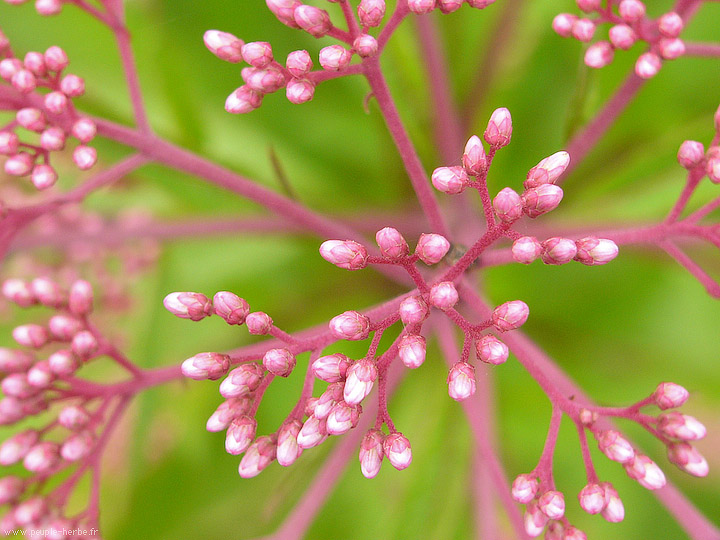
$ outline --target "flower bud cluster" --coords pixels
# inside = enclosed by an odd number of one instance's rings
[[[591,236],[575,240],[559,237],[552,237],[540,243],[537,238],[529,236],[522,236],[513,242],[512,249],[512,256],[515,261],[522,264],[529,264],[541,257],[544,264],[555,265],[565,264],[574,260],[588,266],[604,265],[615,259],[618,253],[618,247],[612,240],[599,238]]]
[[[408,0],[408,7],[411,12],[420,15],[429,13],[436,9],[438,9],[445,14],[454,12],[461,8],[465,1],[470,7],[482,9],[494,3],[497,0]]]
[[[678,151],[677,158],[681,166],[689,170],[692,170],[701,167],[710,180],[716,184],[720,184],[720,146],[715,145],[710,147],[705,153],[704,145],[698,141],[686,140],[681,145]]]
[[[654,77],[661,68],[663,60],[673,60],[685,54],[685,46],[679,36],[684,26],[684,21],[678,13],[672,12],[665,13],[655,20],[647,17],[645,4],[639,0],[623,0],[616,2],[617,14],[609,12],[604,2],[597,0],[576,0],[579,8],[588,15],[582,17],[565,13],[557,15],[553,21],[553,28],[557,34],[563,37],[571,37],[585,43],[593,41],[597,27],[603,24],[611,24],[608,34],[608,40],[597,41],[587,48],[584,58],[585,64],[592,68],[601,68],[611,63],[617,49],[627,50],[640,40],[649,44],[649,50],[638,57],[635,66],[635,73],[640,77],[646,79]]]

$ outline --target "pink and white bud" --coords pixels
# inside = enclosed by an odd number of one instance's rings
[[[38,190],[44,190],[54,186],[58,178],[57,172],[55,170],[52,166],[45,164],[38,164],[33,167],[31,175],[31,181]]]
[[[33,523],[39,522],[47,513],[47,504],[44,498],[40,496],[34,496],[24,501],[16,506],[14,512],[14,519],[18,526],[25,527]]]
[[[509,354],[509,350],[506,344],[493,335],[489,334],[482,337],[475,342],[476,353],[479,360],[494,365],[499,365],[507,361]]]
[[[40,348],[48,342],[49,336],[45,327],[35,324],[28,324],[15,327],[12,332],[13,337],[18,344],[31,348]]]
[[[605,507],[605,491],[599,484],[589,483],[579,492],[578,497],[581,508],[586,512],[593,515],[601,512]]]
[[[248,85],[243,85],[232,92],[227,98],[224,106],[226,111],[232,114],[243,114],[248,113],[260,107],[262,100],[262,94],[252,89]]]
[[[567,38],[571,36],[573,27],[578,18],[577,16],[570,14],[565,13],[561,13],[554,17],[552,24],[553,29],[558,35],[562,37]]]
[[[6,299],[11,301],[21,307],[28,307],[36,303],[36,301],[29,283],[21,279],[12,278],[5,280],[2,284],[2,294]]]
[[[62,129],[57,127],[49,127],[40,134],[40,144],[42,148],[48,151],[57,151],[61,150],[65,147],[66,135]]]
[[[332,24],[329,16],[327,12],[321,9],[312,6],[304,5],[299,5],[294,9],[293,16],[296,24],[301,28],[317,38],[325,35],[331,30]]]
[[[644,4],[638,0],[623,0],[619,3],[618,10],[621,18],[628,23],[634,23],[639,21],[645,17],[646,10]]]
[[[437,0],[437,4],[442,13],[446,14],[454,12],[458,10],[462,5],[464,0]]]
[[[709,467],[706,460],[693,446],[686,442],[680,442],[667,445],[668,460],[684,471],[696,477],[706,477],[709,471]]]
[[[586,427],[590,427],[596,422],[599,417],[598,413],[585,408],[581,408],[578,414],[579,419],[582,425]]]
[[[248,448],[239,465],[239,475],[243,478],[250,478],[256,476],[270,464],[275,459],[277,446],[275,442],[268,436],[261,436]]]
[[[360,57],[365,58],[376,56],[379,47],[377,41],[373,36],[366,34],[362,34],[356,38],[353,43],[353,49]]]
[[[549,519],[539,508],[537,502],[533,500],[527,504],[523,519],[525,532],[531,537],[537,537],[541,535]]]
[[[26,373],[13,373],[5,376],[0,384],[0,388],[5,396],[9,396],[23,400],[31,397],[37,393],[39,390],[28,383]]]
[[[277,450],[277,460],[280,465],[286,467],[292,465],[302,453],[302,448],[299,447],[297,440],[302,424],[299,420],[295,420],[283,424],[278,431]]]
[[[523,216],[523,203],[521,197],[513,189],[506,187],[501,190],[496,196],[493,201],[493,206],[495,213],[503,223],[513,223]]]
[[[97,132],[97,128],[95,122],[88,118],[81,118],[74,122],[71,128],[71,134],[82,143],[88,143],[94,138]]]
[[[246,318],[249,313],[249,306],[247,302],[233,293],[226,291],[220,291],[214,295],[212,303],[213,305],[213,311],[231,325],[239,325],[244,323]]]
[[[284,377],[288,377],[296,365],[296,358],[290,351],[284,348],[269,349],[263,357],[263,365],[267,371],[277,376]]]
[[[376,429],[372,429],[367,432],[362,441],[359,453],[359,459],[363,476],[369,479],[375,477],[378,473],[381,467],[384,455],[383,444],[385,437],[381,431]]]
[[[46,441],[35,444],[27,453],[23,459],[23,466],[29,471],[35,473],[43,473],[48,471],[54,467],[60,460],[59,449],[59,445],[54,442]]]
[[[30,353],[25,351],[9,349],[8,348],[0,347],[0,372],[4,373],[25,372],[32,366],[35,361],[35,357]]]
[[[224,354],[213,352],[203,352],[185,360],[182,364],[181,369],[184,376],[194,380],[216,380],[227,374],[230,364],[230,357]]]
[[[564,524],[560,521],[550,521],[547,526],[547,528],[544,536],[544,540],[564,540],[564,534],[565,528]]]
[[[242,46],[241,50],[243,59],[249,64],[257,68],[264,68],[270,65],[274,59],[271,46],[268,42],[250,42]]]
[[[420,296],[412,296],[404,299],[399,306],[398,311],[401,321],[406,325],[410,325],[419,324],[426,320],[429,315],[429,308],[424,299]]]
[[[66,300],[65,294],[57,283],[51,279],[43,277],[33,279],[30,285],[34,295],[40,303],[48,307],[57,308],[62,307]]]
[[[416,14],[425,14],[430,12],[435,9],[436,5],[436,0],[407,0],[409,10]]]
[[[560,151],[552,155],[543,159],[534,167],[529,170],[526,181],[524,183],[524,188],[534,188],[544,184],[554,184],[566,169],[570,162],[570,155],[564,151]]]
[[[35,0],[35,8],[38,14],[42,16],[51,16],[59,14],[62,10],[63,0]]]
[[[716,184],[720,183],[720,147],[716,146],[709,148],[705,167],[705,171],[710,181]]]
[[[513,260],[522,264],[529,264],[536,260],[543,253],[543,248],[539,241],[536,238],[528,236],[523,236],[514,241],[511,249]]]
[[[34,74],[29,70],[21,68],[13,74],[10,80],[14,89],[23,94],[30,94],[37,86],[37,80]]]
[[[21,478],[17,476],[6,476],[0,479],[0,505],[7,504],[17,499],[23,492],[25,488],[25,481]]]
[[[544,493],[538,498],[538,508],[550,519],[557,520],[563,517],[565,510],[565,502],[562,492],[550,490]]]
[[[681,406],[686,402],[689,396],[689,392],[683,387],[677,384],[670,382],[664,382],[659,384],[652,396],[656,405],[661,409],[664,410]]]
[[[319,55],[319,61],[323,69],[331,71],[338,71],[347,67],[352,59],[352,53],[340,45],[331,45],[320,50]]]
[[[34,430],[28,430],[18,433],[7,439],[0,445],[0,465],[9,466],[21,461],[33,447],[37,444],[39,437],[38,432]]]
[[[658,416],[657,429],[664,434],[669,437],[686,441],[698,440],[704,438],[707,433],[705,426],[695,418],[675,411],[671,411]]]
[[[507,108],[497,108],[492,114],[487,127],[484,133],[484,139],[490,146],[496,149],[506,146],[510,142],[512,133],[512,121],[510,113]]]
[[[705,155],[705,150],[704,146],[701,142],[689,140],[685,140],[681,145],[678,151],[677,158],[680,165],[689,170],[701,164]]]
[[[614,47],[624,50],[627,50],[631,48],[637,40],[637,36],[634,30],[630,26],[623,24],[618,24],[613,26],[609,30],[609,37],[610,41]]]
[[[312,365],[313,374],[319,379],[331,383],[344,381],[347,373],[348,368],[352,365],[352,360],[340,353],[336,353],[329,355],[323,356],[315,360]]]
[[[85,84],[82,78],[73,74],[68,74],[60,80],[60,90],[66,95],[71,98],[82,96],[85,91]]]
[[[260,95],[272,93],[285,86],[286,81],[285,76],[281,71],[272,67],[265,69],[260,69],[252,67],[247,67],[242,69],[241,74],[242,78],[246,82],[246,86]]]
[[[590,46],[586,51],[584,58],[584,63],[589,67],[597,69],[602,68],[608,65],[612,62],[614,55],[614,50],[611,44],[606,41],[598,41]]]
[[[523,210],[529,217],[534,218],[549,212],[557,208],[563,197],[563,192],[561,188],[553,184],[543,184],[535,188],[531,188],[524,191],[521,197],[523,202]]]
[[[684,27],[684,23],[682,17],[678,14],[674,12],[669,12],[662,15],[657,21],[659,33],[666,38],[678,38]]]
[[[343,313],[331,319],[329,326],[330,330],[335,338],[348,340],[363,340],[368,337],[370,328],[370,321],[367,317],[356,311],[351,310]]]
[[[434,307],[443,310],[451,309],[459,300],[459,295],[453,283],[449,281],[434,284],[430,290],[429,298],[430,304]]]
[[[7,159],[4,165],[4,170],[8,175],[21,177],[30,174],[33,168],[35,158],[26,152],[20,152]]]
[[[594,22],[587,18],[579,18],[574,21],[572,25],[571,32],[572,37],[573,37],[579,41],[587,43],[593,39],[596,27]]]
[[[358,361],[348,368],[343,393],[343,400],[350,405],[354,405],[358,404],[371,392],[374,383],[378,376],[378,371],[375,362],[367,358]]]
[[[17,153],[19,146],[19,138],[16,133],[7,131],[0,131],[0,155],[4,155],[11,156]]]
[[[254,391],[259,385],[264,375],[264,371],[262,367],[255,363],[246,363],[232,370],[219,386],[219,391],[221,395],[227,399],[241,397]]]
[[[93,297],[93,289],[91,284],[84,280],[76,280],[71,286],[68,298],[68,306],[71,313],[78,316],[83,316],[88,314],[92,311]]]
[[[585,265],[589,266],[606,264],[616,258],[619,250],[617,245],[612,240],[606,239],[599,239],[595,237],[586,237],[576,241],[577,253],[574,259]]]
[[[67,55],[63,49],[57,46],[51,46],[44,52],[44,59],[47,69],[58,72],[65,68],[69,63]]]
[[[166,309],[174,315],[180,318],[189,319],[194,321],[198,321],[208,316],[212,313],[212,305],[209,299],[204,295],[200,293],[190,292],[174,292],[169,294],[164,298],[163,303]]]
[[[309,53],[305,50],[296,50],[288,54],[286,61],[286,67],[293,77],[300,78],[307,74],[313,68],[313,63]]]
[[[539,483],[537,478],[535,475],[527,474],[522,474],[517,476],[513,482],[511,492],[512,498],[516,501],[522,504],[526,504],[533,500],[539,489]]]
[[[635,74],[644,79],[649,79],[655,76],[659,71],[662,66],[661,58],[656,54],[652,52],[646,52],[641,55],[638,58],[635,65]]]
[[[326,429],[326,420],[317,418],[312,414],[304,423],[297,436],[297,443],[300,449],[307,449],[317,446],[326,440],[328,436]]]
[[[53,338],[60,341],[70,341],[76,333],[84,328],[83,322],[71,316],[63,314],[51,316],[48,322],[48,327]]]
[[[52,114],[59,115],[66,112],[69,101],[68,97],[60,91],[54,91],[45,95],[43,102],[45,109]]]
[[[474,367],[466,362],[457,362],[451,369],[447,378],[448,388],[448,392],[451,398],[457,401],[462,401],[472,396],[476,392],[475,371]]]
[[[596,435],[598,442],[599,449],[610,459],[623,464],[632,461],[635,455],[635,451],[629,442],[618,432],[614,430],[607,430]]]
[[[286,96],[289,101],[294,104],[300,104],[305,103],[313,99],[315,90],[315,84],[311,81],[304,79],[292,79],[287,83],[286,90]]]
[[[386,436],[383,442],[383,451],[386,457],[397,470],[402,470],[408,467],[412,461],[412,454],[409,440],[405,437],[399,431]]]
[[[23,405],[24,405],[23,401],[11,396],[6,396],[0,400],[0,426],[13,424],[21,420],[26,416]]]
[[[466,172],[462,167],[456,166],[450,167],[440,167],[435,169],[431,177],[432,183],[435,188],[444,193],[451,194],[461,193],[467,187],[468,181],[468,177]]]
[[[577,247],[574,241],[569,239],[558,237],[553,237],[542,242],[542,259],[545,264],[558,265],[565,264],[573,260],[577,254]]]
[[[359,243],[349,240],[342,241],[340,240],[329,240],[322,243],[319,249],[320,255],[327,261],[341,268],[351,270],[358,270],[366,267],[368,255],[366,248]]]
[[[520,300],[516,300],[507,302],[495,308],[492,313],[491,317],[493,324],[498,331],[509,331],[521,327],[526,321],[529,315],[529,308],[526,303]]]
[[[238,63],[243,60],[242,49],[244,42],[232,34],[215,30],[209,30],[204,33],[203,38],[204,43],[208,50],[216,56],[221,59],[231,63]]]
[[[419,259],[428,265],[432,265],[441,261],[450,249],[450,244],[448,240],[441,235],[432,233],[422,233],[419,239],[415,251]]]
[[[233,419],[248,413],[252,405],[252,400],[248,397],[240,397],[227,400],[220,404],[209,418],[206,424],[207,431],[212,432],[218,432],[227,429]]]
[[[683,40],[676,38],[662,38],[657,42],[658,51],[663,59],[668,60],[676,59],[685,54],[686,49]]]
[[[80,460],[90,454],[95,442],[93,435],[87,431],[83,431],[69,437],[63,444],[60,450],[60,453],[63,459],[72,462]]]
[[[58,423],[67,429],[73,431],[77,431],[87,426],[90,420],[90,415],[83,407],[76,405],[71,405],[63,408],[58,415]]]
[[[380,249],[381,254],[386,257],[394,260],[402,258],[409,254],[409,248],[407,242],[399,231],[391,227],[386,227],[376,232],[376,241]]]
[[[666,479],[664,474],[657,464],[647,456],[640,454],[636,454],[634,460],[623,465],[629,477],[638,481],[641,485],[647,489],[654,490],[662,488],[666,485]]]
[[[487,169],[487,157],[481,140],[478,136],[474,135],[467,141],[462,158],[463,167],[464,167],[467,174],[478,177],[483,175]]]
[[[565,528],[563,533],[562,540],[587,540],[587,535],[581,530],[573,526],[569,526]]]
[[[47,361],[41,361],[36,363],[33,367],[28,370],[27,375],[29,384],[38,388],[48,388],[55,378],[55,377],[51,370]]]
[[[579,9],[585,12],[590,12],[595,11],[601,8],[602,4],[602,0],[576,0]]]
[[[625,513],[623,503],[614,487],[608,481],[600,484],[605,493],[605,506],[601,513],[602,517],[607,521],[613,523],[617,523],[623,521]]]
[[[70,351],[62,349],[55,352],[49,356],[47,361],[51,372],[58,377],[67,377],[72,375],[77,371],[81,364],[80,360]]]
[[[0,78],[1,78],[7,81],[11,81],[12,77],[19,71],[23,69],[22,63],[19,59],[15,58],[7,58],[0,61]]]
[[[240,455],[248,449],[255,437],[257,426],[257,422],[254,418],[244,415],[232,420],[227,430],[225,445],[226,452],[232,455]]]
[[[331,383],[324,393],[317,399],[312,414],[320,420],[325,420],[336,403],[343,400],[343,396],[344,384],[340,383]]]
[[[71,345],[71,350],[75,356],[82,360],[87,360],[93,357],[99,351],[99,344],[97,339],[92,332],[85,330],[79,332],[72,338]]]
[[[360,22],[363,26],[375,27],[379,26],[385,14],[386,8],[385,0],[361,0],[361,1],[357,9],[358,15]]]
[[[340,401],[332,407],[327,417],[326,424],[326,430],[329,435],[341,435],[356,427],[359,420],[359,416],[362,412],[362,407],[359,405],[352,406],[343,401]]]
[[[40,109],[32,107],[26,107],[17,111],[16,116],[16,120],[20,126],[31,131],[40,132],[46,127],[47,122],[43,113]]]
[[[426,341],[423,336],[414,334],[406,334],[401,337],[398,346],[398,354],[403,364],[407,367],[413,369],[417,368],[424,363],[426,356]]]
[[[294,18],[294,9],[302,4],[299,0],[266,0],[266,3],[271,12],[277,17],[280,22],[292,28],[299,28]]]
[[[95,148],[83,145],[79,145],[73,152],[73,163],[81,170],[87,170],[93,167],[97,161],[97,152]]]
[[[255,335],[265,335],[269,333],[273,325],[273,320],[267,313],[258,311],[259,312],[253,312],[248,314],[245,320],[246,325],[250,334]]]

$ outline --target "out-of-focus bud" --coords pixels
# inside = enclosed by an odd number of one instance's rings
[[[516,300],[507,302],[495,308],[492,313],[491,317],[493,324],[498,331],[508,331],[519,328],[525,323],[529,315],[529,309],[526,303],[520,300]]]
[[[524,527],[527,534],[532,537],[538,537],[543,531],[549,519],[540,509],[536,501],[533,500],[526,504],[526,510],[524,516]]]
[[[327,261],[341,268],[351,270],[358,270],[366,267],[368,255],[366,248],[359,243],[349,240],[342,241],[340,240],[329,240],[322,243],[319,249],[320,255]]]
[[[595,237],[586,237],[576,241],[577,253],[574,259],[587,266],[606,264],[616,258],[619,250],[617,245],[612,240],[606,239],[599,239]]]
[[[246,451],[254,439],[256,433],[257,423],[255,419],[246,415],[244,415],[232,420],[227,430],[225,444],[226,452],[232,455],[239,455]]]
[[[29,283],[21,279],[12,278],[5,280],[2,284],[2,294],[6,299],[11,301],[21,307],[28,307],[36,303],[36,301]]]
[[[97,338],[90,331],[84,330],[79,332],[72,338],[71,345],[71,349],[74,355],[78,357],[81,360],[87,360],[94,356],[99,349],[99,344]]]
[[[62,10],[63,2],[62,0],[35,0],[35,8],[38,14],[45,16],[51,16],[59,14]]]
[[[57,46],[51,46],[44,52],[44,58],[46,66],[49,70],[58,72],[67,67],[69,61],[67,55],[63,49]]]
[[[624,50],[628,50],[637,40],[637,36],[634,30],[630,26],[623,24],[618,24],[611,27],[609,31],[609,37],[610,41],[614,47]]]
[[[449,281],[437,283],[431,287],[429,296],[430,304],[438,309],[445,310],[452,308],[459,301],[459,295],[453,283]]]
[[[325,70],[334,71],[340,71],[348,66],[352,58],[352,53],[340,45],[330,45],[320,50],[319,57],[320,64]]]
[[[451,398],[457,401],[462,401],[472,396],[476,392],[475,371],[474,367],[466,362],[457,362],[450,371],[447,379],[448,387],[448,392]]]
[[[296,50],[288,54],[286,61],[286,67],[293,77],[299,78],[302,77],[312,69],[313,63],[309,53],[305,50]]]
[[[11,78],[11,84],[15,90],[23,94],[30,94],[37,86],[37,80],[34,74],[30,70],[24,69],[20,69],[14,73]]]
[[[379,26],[385,14],[386,8],[385,0],[361,0],[361,1],[357,9],[359,18],[362,25],[373,27]]]
[[[79,145],[73,152],[73,163],[81,170],[87,170],[93,167],[97,160],[97,152],[95,148],[83,145]]]
[[[683,387],[677,384],[670,382],[664,382],[659,384],[652,396],[656,405],[663,410],[679,407],[685,403],[689,396],[689,392]]]
[[[23,372],[27,371],[32,366],[35,361],[35,357],[30,353],[25,351],[9,349],[8,348],[0,347],[0,372],[6,373]]]
[[[259,311],[257,312],[253,312],[248,314],[245,320],[246,325],[250,334],[255,335],[265,335],[269,333],[273,325],[273,320],[267,313]]]
[[[97,128],[95,122],[88,118],[81,118],[74,122],[71,128],[71,132],[73,136],[83,143],[88,143],[94,138],[97,132]]]
[[[681,145],[678,151],[677,158],[680,165],[687,169],[691,169],[701,164],[703,160],[705,153],[704,145],[699,141],[686,140]]]
[[[45,95],[43,102],[45,109],[52,114],[59,115],[66,111],[69,100],[67,96],[61,92],[57,91],[53,91]]]
[[[66,300],[65,294],[58,284],[54,280],[43,277],[32,279],[31,288],[35,296],[40,303],[48,307],[57,308],[62,307]]]
[[[462,6],[463,0],[437,0],[437,4],[442,13],[446,13],[445,14],[457,11]]]
[[[58,377],[66,377],[75,373],[82,363],[80,361],[71,351],[62,349],[55,352],[50,355],[47,360],[50,371]]]
[[[493,207],[498,218],[504,223],[513,223],[523,216],[523,203],[521,197],[513,189],[506,187],[497,194],[493,201]]]
[[[68,299],[68,305],[70,312],[77,316],[84,316],[88,314],[92,311],[93,297],[93,289],[90,283],[84,280],[76,280],[71,286]]]
[[[486,363],[495,365],[499,365],[507,361],[509,354],[508,346],[494,336],[489,334],[482,337],[475,342],[475,346],[478,359]]]
[[[706,460],[693,446],[686,442],[681,442],[668,445],[667,449],[669,462],[670,461],[684,471],[696,477],[706,477],[709,471],[709,467]]]
[[[599,484],[589,483],[579,492],[578,497],[581,508],[589,514],[598,514],[605,508],[605,491]]]
[[[80,406],[76,405],[71,405],[63,408],[58,415],[58,423],[67,429],[73,431],[77,431],[87,426],[90,420],[90,416],[86,410]]]
[[[21,177],[30,174],[33,169],[35,158],[26,152],[19,152],[5,161],[4,168],[5,171],[8,175]]]
[[[678,14],[674,12],[669,12],[662,15],[657,22],[660,34],[668,38],[677,38],[680,34],[684,26],[683,18]]]
[[[47,512],[47,504],[44,498],[40,496],[34,496],[24,501],[16,506],[14,512],[14,517],[16,524],[22,527],[26,527],[33,523],[37,523]]]
[[[19,144],[19,138],[16,133],[8,131],[0,131],[0,154],[3,155],[12,156],[18,152]]]
[[[476,135],[474,135],[467,141],[462,158],[463,167],[464,167],[467,174],[474,176],[482,176],[487,169],[487,158],[481,139]]]
[[[295,22],[298,26],[317,38],[325,35],[331,30],[332,26],[328,13],[321,9],[312,6],[304,5],[299,5],[294,10],[293,15]]]
[[[168,294],[164,299],[163,303],[166,309],[174,315],[180,318],[189,319],[194,321],[198,321],[208,316],[212,313],[212,305],[209,299],[204,295],[200,293],[190,292],[176,292]]]
[[[542,255],[542,259],[545,264],[558,265],[565,264],[573,260],[577,254],[577,248],[575,242],[569,239],[558,237],[553,237],[542,242],[543,251]]]
[[[23,346],[31,348],[40,348],[48,342],[49,336],[45,327],[35,324],[26,324],[14,328],[12,332],[13,337],[17,343]]]
[[[675,411],[671,411],[658,416],[657,429],[668,437],[688,441],[703,439],[707,433],[705,426],[692,416],[683,414]]]
[[[370,320],[359,312],[350,310],[343,313],[330,320],[329,327],[332,334],[339,339],[354,340],[362,340],[368,337],[370,326]]]
[[[676,38],[662,38],[657,42],[658,51],[663,59],[668,60],[674,60],[685,54],[686,50],[684,42],[680,39]]]
[[[511,493],[514,500],[522,504],[526,504],[533,500],[539,488],[539,483],[536,476],[528,474],[521,474],[514,479],[512,486]]]
[[[629,442],[618,432],[614,430],[602,431],[597,436],[599,449],[610,459],[623,464],[632,461],[635,455],[635,451]]]
[[[529,217],[534,218],[549,212],[557,208],[563,197],[563,192],[561,188],[553,184],[544,184],[534,188],[528,189],[522,193],[523,210]]]
[[[230,364],[230,357],[224,354],[213,352],[203,352],[196,355],[184,361],[181,368],[184,376],[196,380],[216,380],[224,376],[228,371]]]
[[[43,442],[39,442],[30,449],[23,459],[23,466],[29,471],[35,473],[43,473],[48,471],[54,467],[60,460],[59,449],[59,445],[54,442],[47,441]]]
[[[657,464],[647,456],[642,454],[636,454],[634,460],[623,465],[629,477],[638,481],[641,485],[647,489],[654,490],[662,488],[666,485],[666,479],[664,474]]]
[[[423,336],[414,334],[407,334],[402,337],[398,345],[398,353],[401,360],[406,367],[414,369],[418,367],[424,363],[426,356],[426,341]]]
[[[70,98],[78,97],[83,95],[85,91],[85,84],[82,78],[73,74],[68,74],[60,80],[60,90]]]
[[[59,314],[51,317],[48,322],[48,327],[53,338],[54,338],[60,341],[70,341],[76,333],[84,328],[84,324],[79,320],[73,317],[63,314]]]
[[[522,264],[529,264],[536,260],[542,254],[543,248],[539,241],[535,237],[523,236],[514,241],[511,249],[513,260]]]
[[[358,361],[348,368],[343,393],[343,399],[350,405],[355,405],[360,403],[371,391],[374,383],[378,376],[378,371],[376,365],[372,360],[366,358]]]
[[[52,126],[48,128],[41,133],[40,138],[40,144],[42,148],[48,151],[56,151],[61,150],[65,147],[66,135],[64,131],[60,128]]]
[[[552,24],[553,30],[560,36],[566,38],[570,37],[572,34],[572,29],[574,24],[578,17],[574,15],[565,13],[561,13],[554,17]]]
[[[419,258],[427,265],[432,265],[440,262],[450,249],[450,244],[448,240],[441,235],[432,233],[428,234],[422,233],[419,239],[415,251]]]
[[[623,521],[625,513],[623,503],[614,487],[608,481],[600,484],[605,493],[605,507],[601,513],[602,517],[607,521],[613,523],[617,523]]]
[[[645,16],[646,10],[644,4],[638,0],[621,0],[618,6],[618,10],[621,17],[626,23],[634,23],[640,21]]]
[[[39,441],[39,435],[37,431],[33,430],[27,430],[16,434],[4,441],[0,446],[0,465],[9,466],[21,461],[30,450]]]
[[[707,155],[706,167],[705,168],[709,179],[716,184],[720,183],[720,146],[714,146],[709,149]]]
[[[461,193],[467,187],[468,181],[467,173],[463,167],[455,166],[450,167],[440,167],[435,169],[432,174],[431,179],[433,185],[437,190],[447,194],[454,194]]]
[[[638,58],[635,65],[635,71],[636,75],[644,79],[649,79],[655,76],[659,71],[662,66],[661,58],[656,54],[652,52],[646,52],[641,55]]]
[[[406,325],[419,324],[426,320],[429,314],[429,309],[427,304],[421,296],[412,296],[404,299],[400,304],[398,311],[402,322]]]
[[[380,249],[381,254],[386,257],[397,260],[408,255],[409,249],[407,242],[399,231],[391,227],[385,227],[376,233],[376,241]]]
[[[385,436],[380,430],[372,429],[367,432],[362,441],[359,453],[359,459],[363,476],[367,478],[374,478],[378,473],[381,467],[382,461],[384,455],[383,444]]]
[[[331,383],[339,382],[345,380],[348,368],[352,365],[352,360],[340,353],[337,353],[329,355],[323,356],[315,360],[312,365],[313,374],[318,378],[324,381]]]
[[[593,39],[596,27],[594,22],[587,18],[580,18],[573,21],[571,32],[572,37],[582,42],[588,42]]]
[[[40,132],[46,127],[47,121],[44,114],[40,109],[33,107],[26,107],[17,111],[16,116],[16,120],[20,126],[31,131]]]
[[[425,14],[430,12],[435,9],[436,5],[436,0],[408,0],[408,7],[410,11],[416,14]]]
[[[601,8],[602,4],[601,0],[576,0],[579,9],[585,12],[591,12],[597,10]]]
[[[71,436],[61,445],[60,454],[64,460],[72,462],[77,461],[87,456],[91,451],[95,441],[93,436],[89,431],[84,431]]]
[[[6,476],[0,479],[0,506],[11,502],[18,498],[23,492],[25,487],[25,483],[23,479],[17,476]]]
[[[563,494],[558,491],[547,491],[540,496],[538,500],[538,508],[550,519],[556,520],[563,517],[565,509],[565,503]]]
[[[606,41],[598,41],[590,46],[585,52],[584,63],[589,67],[597,69],[607,66],[612,62],[614,55],[614,50],[611,44]]]
[[[229,399],[244,396],[255,390],[259,386],[264,374],[263,368],[259,365],[255,363],[248,363],[240,366],[232,370],[219,386],[219,391],[222,396]]]
[[[268,436],[261,436],[248,448],[239,465],[239,475],[243,478],[250,478],[256,476],[270,464],[275,459],[277,447],[275,442]]]
[[[397,470],[402,470],[406,468],[411,464],[412,460],[411,446],[409,440],[400,433],[396,432],[389,435],[383,440],[383,451],[386,457]]]
[[[55,377],[51,370],[47,361],[40,361],[30,368],[27,375],[29,384],[38,388],[47,388],[53,381]]]
[[[496,149],[506,146],[510,142],[512,133],[512,121],[510,113],[507,108],[497,108],[492,114],[487,127],[484,133],[484,139],[490,146]]]
[[[209,30],[204,33],[203,40],[205,45],[209,51],[219,58],[231,63],[238,63],[243,60],[242,49],[244,42],[232,34],[216,30]]]

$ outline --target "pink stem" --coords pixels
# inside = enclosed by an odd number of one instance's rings
[[[707,274],[700,266],[668,239],[657,244],[681,265],[689,271],[706,289],[710,295],[716,298],[720,298],[720,284],[714,281],[712,277]]]
[[[116,39],[119,52],[134,113],[135,122],[139,130],[144,133],[151,133],[152,129],[148,121],[147,114],[145,108],[136,65],[130,42],[130,34],[124,26],[113,30]]]
[[[720,44],[712,43],[701,43],[685,42],[685,56],[715,57],[714,58],[720,57]]]

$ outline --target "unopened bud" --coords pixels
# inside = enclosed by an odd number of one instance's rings
[[[497,149],[506,146],[510,141],[512,133],[512,121],[510,113],[507,108],[500,108],[495,110],[492,114],[487,127],[484,133],[484,139],[489,145]]]
[[[322,243],[319,250],[322,257],[327,261],[341,268],[351,270],[358,270],[366,267],[368,255],[366,248],[359,243],[349,240],[342,241],[340,240],[329,240]]]
[[[507,345],[494,336],[489,334],[482,337],[475,342],[475,346],[478,359],[486,363],[495,365],[499,365],[507,361],[509,355],[509,351]]]
[[[519,328],[525,323],[529,315],[529,309],[526,303],[519,300],[507,302],[499,306],[494,309],[491,316],[493,324],[498,331],[507,331]]]
[[[454,365],[450,371],[447,379],[448,387],[448,392],[451,398],[457,401],[462,401],[472,396],[476,392],[475,371],[474,367],[466,362],[459,362]]]
[[[332,334],[339,339],[354,340],[362,340],[367,338],[369,334],[370,322],[368,318],[356,311],[347,311],[331,319],[329,326]]]

